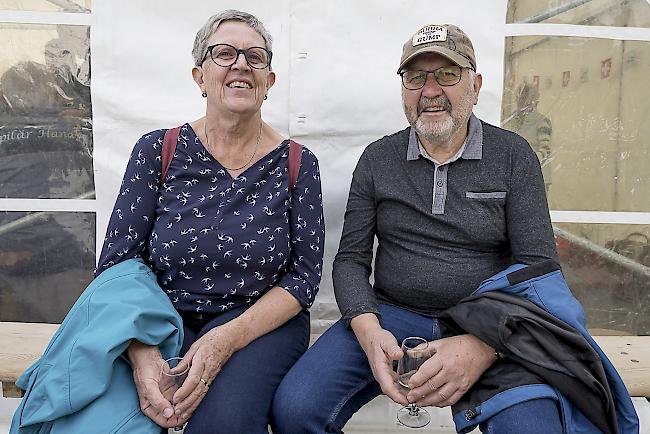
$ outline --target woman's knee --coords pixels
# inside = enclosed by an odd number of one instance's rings
[[[242,408],[232,412],[225,417],[223,415],[209,414],[205,417],[196,417],[199,415],[193,415],[184,430],[184,434],[232,434],[236,433],[257,434],[268,434],[268,417],[255,417],[255,413],[259,411],[254,408]]]

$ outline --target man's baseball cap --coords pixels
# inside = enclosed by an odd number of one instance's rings
[[[403,51],[399,67],[397,72],[400,73],[406,64],[417,56],[424,53],[437,53],[447,58],[459,66],[476,70],[476,64],[473,46],[468,36],[461,29],[454,25],[446,24],[441,25],[426,25],[419,30],[410,38],[406,42],[403,47]]]

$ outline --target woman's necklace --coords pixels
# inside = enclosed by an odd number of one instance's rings
[[[262,127],[262,123],[260,123],[260,127],[258,136],[256,144],[254,151],[248,161],[243,165],[239,167],[235,168],[231,168],[227,167],[222,163],[220,164],[229,171],[235,171],[240,170],[248,166],[252,161],[257,152],[261,139]],[[204,127],[204,133],[206,137],[206,146],[209,150],[209,137],[207,133],[207,122],[205,122]]]

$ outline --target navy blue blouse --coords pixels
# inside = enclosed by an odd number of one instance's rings
[[[96,275],[112,265],[134,257],[145,256],[157,275],[159,284],[164,288],[178,311],[214,313],[226,311],[255,301],[274,286],[286,288],[305,308],[312,305],[320,283],[324,245],[324,223],[318,158],[303,146],[301,165],[295,189],[289,194],[288,160],[289,140],[285,141],[233,180],[228,172],[204,147],[188,123],[181,128],[176,150],[163,184],[158,186],[162,168],[161,153],[165,129],[145,134],[134,146],[109,224]]]

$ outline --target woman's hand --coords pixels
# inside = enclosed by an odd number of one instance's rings
[[[166,428],[178,426],[182,424],[174,413],[171,401],[172,396],[175,389],[171,389],[160,391],[159,382],[161,368],[164,361],[157,346],[149,346],[133,340],[127,350],[127,354],[132,366],[134,381],[136,386],[142,412],[161,427]]]
[[[184,357],[182,363],[189,363],[191,367],[187,377],[182,386],[173,396],[174,409],[176,415],[182,423],[186,422],[208,392],[209,386],[222,368],[235,351],[241,348],[237,343],[238,333],[233,323],[226,323],[211,330],[194,342]]]
[[[225,364],[234,353],[259,337],[274,330],[299,313],[302,308],[296,298],[280,287],[273,287],[250,307],[237,318],[214,328],[194,342],[183,358],[181,365],[186,366],[191,365],[188,376],[183,385],[173,396],[172,402],[180,425],[189,419],[207,393],[211,383]]]

